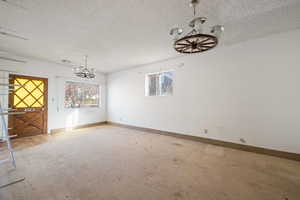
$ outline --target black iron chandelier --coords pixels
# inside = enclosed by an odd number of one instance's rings
[[[87,65],[87,56],[85,56],[85,66],[74,67],[73,69],[74,73],[77,77],[89,79],[92,79],[96,77],[95,73],[95,69],[93,68],[88,68]]]
[[[188,33],[182,36],[183,32],[183,29],[181,28],[176,27],[171,29],[170,34],[170,35],[174,37],[174,48],[177,52],[186,54],[199,53],[209,50],[217,46],[221,34],[224,30],[224,27],[221,25],[216,25],[210,28],[209,33],[203,33],[205,32],[204,28],[204,24],[208,18],[204,17],[196,17],[196,7],[199,3],[199,0],[191,0],[190,2],[190,6],[193,7],[194,13],[194,18],[191,22],[190,20],[189,26],[191,29]]]

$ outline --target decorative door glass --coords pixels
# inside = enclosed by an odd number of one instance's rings
[[[16,78],[14,81],[15,86],[14,90],[15,88],[13,99],[13,106],[16,108],[29,108],[36,107],[36,108],[45,106],[44,105],[44,88],[45,86],[43,81],[39,80],[32,80],[24,78]]]

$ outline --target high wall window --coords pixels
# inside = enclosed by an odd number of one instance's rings
[[[148,74],[146,75],[145,84],[145,92],[146,96],[168,96],[173,94],[173,78],[174,72],[170,71],[166,72],[154,73]]]
[[[90,107],[98,107],[99,105],[99,86],[100,85],[75,82],[68,81],[65,85],[65,108],[71,108]]]

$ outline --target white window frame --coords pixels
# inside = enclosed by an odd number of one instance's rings
[[[148,73],[145,76],[145,96],[149,97],[166,96],[173,96],[174,88],[174,74],[173,75],[172,79],[173,81],[172,85],[173,89],[172,94],[162,94],[161,88],[162,82],[162,78],[161,74],[169,72],[173,72],[174,73],[174,72],[174,70],[166,70],[164,71]],[[159,78],[159,86],[157,87],[159,91],[157,92],[156,90],[156,95],[149,95],[149,76],[151,76],[152,75],[160,75]]]

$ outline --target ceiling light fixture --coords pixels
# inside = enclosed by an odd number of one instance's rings
[[[18,3],[13,0],[0,0],[0,2],[7,3],[5,4],[21,9],[26,10],[28,9],[24,7]]]
[[[14,33],[12,32],[16,32],[8,29],[4,29],[3,27],[0,27],[0,35],[3,36],[15,38],[25,40],[29,40],[29,39]]]
[[[21,63],[27,63],[27,61],[17,59],[4,56],[1,56],[0,54],[0,60],[4,60],[9,61]]]
[[[205,17],[196,17],[196,7],[199,3],[199,0],[191,0],[189,5],[193,8],[194,12],[194,18],[191,22],[190,20],[189,27],[193,30],[189,31],[186,35],[180,36],[184,33],[182,28],[175,27],[177,28],[172,28],[170,32],[170,35],[174,37],[174,48],[177,52],[182,53],[188,54],[197,53],[203,52],[211,49],[217,46],[221,34],[224,30],[224,26],[218,25],[213,26],[207,34],[204,33],[204,28],[203,24],[206,22],[207,18]]]
[[[73,69],[74,73],[77,77],[89,79],[92,79],[96,77],[95,70],[94,68],[88,68],[87,65],[87,56],[85,56],[85,66],[74,67]]]

